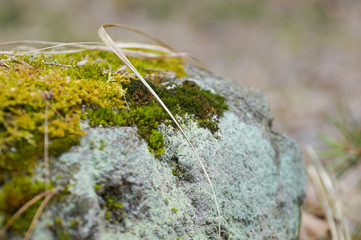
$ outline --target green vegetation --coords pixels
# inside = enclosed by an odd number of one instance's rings
[[[116,199],[120,197],[121,196],[115,196],[114,192],[110,191],[102,192],[101,189],[98,189],[97,194],[103,199],[103,203],[101,203],[102,207],[105,211],[104,215],[105,219],[114,223],[118,223],[122,222],[126,213],[125,209],[123,209],[123,202]]]
[[[344,105],[339,105],[337,116],[328,116],[327,119],[335,131],[331,134],[325,134],[321,135],[322,139],[327,146],[326,150],[320,153],[323,163],[330,173],[330,175],[335,177],[330,179],[337,181],[335,185],[338,186],[347,186],[347,188],[336,189],[337,193],[329,193],[329,199],[335,198],[337,199],[329,205],[324,206],[324,211],[334,216],[340,214],[339,221],[332,222],[337,228],[339,232],[346,231],[343,224],[346,224],[351,232],[351,239],[360,239],[361,235],[361,226],[358,215],[358,211],[360,204],[360,186],[361,180],[360,176],[357,172],[360,167],[361,161],[361,119],[357,119],[348,107]],[[342,203],[343,206],[347,206],[348,210],[352,209],[355,211],[340,210],[339,208],[333,207],[336,200]],[[347,217],[350,222],[346,223],[343,214]],[[347,198],[342,198],[343,195],[347,195]],[[338,200],[335,196],[339,196]]]
[[[65,240],[70,240],[71,238],[70,234],[65,231],[66,226],[65,225],[62,219],[58,217],[56,217],[53,222],[53,223],[50,227],[54,232],[56,236],[56,239]],[[73,225],[72,227],[74,227]]]
[[[329,150],[323,153],[323,157],[329,159],[328,163],[331,168],[336,172],[337,177],[341,177],[341,176],[361,162],[361,124],[358,120],[354,118],[351,112],[347,109],[343,107],[339,111],[339,116],[335,118],[331,117],[327,117],[331,125],[338,130],[339,137],[335,137],[325,134],[321,136],[323,140],[328,146]]]
[[[139,135],[147,141],[149,150],[157,156],[164,152],[164,137],[158,130],[158,125],[162,123],[170,124],[171,122],[169,117],[164,110],[160,107],[151,94],[141,82],[133,79],[128,83],[123,83],[123,87],[127,89],[125,97],[127,99],[129,107],[128,111],[116,111],[110,108],[99,108],[96,110],[91,110],[87,112],[87,117],[89,118],[91,127],[99,125],[106,126],[129,126],[136,125]],[[185,81],[180,85],[176,85],[169,83],[163,86],[157,86],[148,80],[150,85],[168,107],[170,111],[179,115],[179,116],[190,115],[198,122],[200,127],[208,128],[213,133],[218,131],[217,120],[228,108],[223,97],[219,95],[213,94],[208,90],[204,90],[191,81]]]

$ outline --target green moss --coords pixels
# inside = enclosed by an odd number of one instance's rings
[[[99,150],[103,150],[105,145],[105,141],[103,140],[101,140],[100,144],[101,144],[99,148]]]
[[[117,224],[123,220],[124,219],[125,211],[123,208],[123,202],[116,199],[120,196],[110,195],[105,195],[106,193],[105,194],[104,192],[100,194],[98,193],[100,197],[104,200],[104,203],[102,204],[102,208],[105,209],[104,217],[109,221],[115,224]],[[111,194],[113,193],[111,191],[107,191],[107,194]]]
[[[213,117],[221,117],[228,107],[223,96],[213,94],[208,90],[201,89],[197,84],[191,81],[184,81],[180,86],[174,86],[174,84],[170,83],[162,87],[160,86],[156,86],[152,83],[148,81],[151,86],[171,111],[172,112],[179,115],[190,114],[194,116],[196,121],[203,120],[212,120]],[[148,91],[140,81],[133,80],[128,84],[123,84],[123,86],[127,88],[126,98],[130,100],[130,104],[141,105],[139,106],[146,105],[150,102],[154,102],[153,98]]]
[[[171,166],[175,168],[172,169],[172,174],[179,179],[182,179],[186,181],[191,181],[190,177],[191,176],[186,173],[188,173],[187,169],[186,169],[180,164],[179,163],[178,158],[174,158],[176,159],[172,159],[174,163],[171,163]]]
[[[171,211],[174,211],[172,212],[177,213],[178,211],[178,209],[174,208],[172,208]]]
[[[63,231],[60,233],[59,240],[71,240],[71,238],[70,234]]]
[[[69,233],[65,231],[66,227],[62,219],[58,217],[57,216],[54,220],[53,224],[52,224],[48,227],[54,231],[56,238],[57,239],[66,240],[70,240],[71,238],[70,234]]]
[[[100,189],[101,189],[102,185],[100,184],[96,184],[94,187],[95,192],[96,191]]]
[[[120,201],[116,201],[116,198],[113,196],[104,196],[104,200],[105,200],[107,204],[106,204],[108,208],[118,208],[116,209],[122,208],[122,204],[124,204]]]
[[[107,219],[111,218],[111,214],[110,211],[106,211],[104,215],[105,218]]]
[[[115,111],[110,108],[99,108],[95,110],[89,110],[87,116],[90,120],[90,126],[129,126],[136,125],[139,135],[147,141],[149,150],[157,156],[163,154],[165,145],[163,136],[158,130],[158,124],[169,122],[170,118],[162,108],[156,102],[154,98],[139,80],[129,80],[131,81],[123,84],[123,88],[127,89],[126,97],[129,108],[125,111]],[[208,90],[202,90],[196,83],[187,80],[178,86],[173,86],[174,84],[170,83],[164,86],[156,86],[151,81],[147,81],[167,106],[172,113],[182,116],[187,114],[193,116],[194,120],[198,121],[200,127],[207,128],[214,134],[218,129],[217,120],[228,108],[223,97],[219,95],[213,94]]]
[[[70,222],[70,226],[73,228],[77,228],[75,227],[79,226],[80,222],[80,220],[76,219],[77,220],[71,220]]]
[[[61,225],[62,225],[62,219],[58,217],[57,216],[54,220],[54,224]]]
[[[148,142],[148,146],[151,152],[152,152],[156,155],[159,155],[164,152],[164,138],[162,134],[158,130],[158,125],[164,121],[167,117],[166,112],[154,102],[150,103],[152,104],[146,106],[132,107],[126,111],[121,111],[117,113],[110,108],[100,108],[96,110],[90,110],[87,115],[90,121],[90,126],[131,126],[136,125],[138,133]]]

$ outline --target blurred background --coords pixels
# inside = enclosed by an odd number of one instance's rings
[[[104,23],[118,23],[130,25],[159,38],[179,51],[190,53],[197,56],[213,73],[261,90],[269,101],[271,110],[275,118],[274,127],[276,131],[286,133],[296,140],[302,147],[309,143],[316,149],[324,166],[334,182],[338,198],[343,204],[348,226],[354,239],[361,239],[361,159],[361,0],[355,0],[213,0],[186,0],[180,1],[158,0],[105,0],[101,1],[91,0],[48,0],[0,0],[0,42],[16,40],[40,40],[73,42],[78,41],[100,41],[97,35],[97,28]],[[329,223],[326,218],[327,209],[321,204],[319,190],[310,182],[307,189],[302,239],[331,239]],[[126,40],[123,35],[113,35],[116,40]],[[310,164],[306,153],[305,164]]]

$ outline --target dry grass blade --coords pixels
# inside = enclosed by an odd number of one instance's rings
[[[322,165],[317,155],[314,150],[311,146],[307,145],[305,149],[307,153],[310,158],[311,162],[307,167],[307,172],[310,178],[318,191],[320,200],[326,215],[327,220],[329,225],[333,240],[350,240],[350,235],[344,214],[343,208],[340,200],[335,189],[333,182],[330,176]]]
[[[221,239],[221,217],[217,199],[213,186],[212,182],[205,168],[203,163],[197,153],[195,148],[188,138],[176,119],[167,107],[155,92],[150,86],[144,79],[143,77],[135,68],[127,58],[122,51],[110,37],[105,30],[105,28],[112,27],[119,27],[124,28],[124,25],[112,24],[104,24],[99,28],[98,33],[100,37],[109,48],[113,50],[113,51],[129,68],[141,81],[157,100],[174,122],[179,129],[190,146],[194,154],[199,162],[204,173],[208,181],[211,188],[218,215],[218,238]],[[131,29],[133,28],[125,27],[127,29]],[[136,32],[140,32],[137,29]],[[143,35],[149,35],[141,33]],[[155,39],[152,36],[151,39]]]
[[[0,67],[1,67],[12,68],[4,62],[2,61],[0,61]]]
[[[27,46],[32,45],[48,45],[49,47],[56,46],[68,46],[78,48],[90,48],[90,50],[93,46],[95,48],[102,47],[108,51],[112,51],[111,50],[105,47],[104,43],[100,42],[74,42],[72,43],[58,42],[42,41],[30,40],[25,40],[21,41],[12,41],[0,43],[0,47],[4,47],[9,46],[18,45],[22,46],[23,45]],[[168,53],[172,53],[175,51],[169,50],[169,47],[160,46],[158,45],[141,43],[133,42],[117,42],[116,44],[121,48],[135,48],[153,50]]]
[[[47,204],[51,199],[57,192],[59,190],[55,189],[51,189],[53,190],[48,190],[50,191],[46,196],[37,210],[30,226],[23,240],[29,240],[34,229],[36,224],[37,223],[42,212]]]
[[[0,43],[0,47],[24,44],[49,45],[48,47],[44,47],[42,48],[25,51],[14,50],[0,51],[0,54],[6,54],[18,56],[26,54],[33,54],[41,52],[43,54],[67,54],[79,52],[89,50],[93,50],[112,51],[102,43],[98,42],[77,42],[69,43],[59,42],[37,41],[12,41],[8,42]],[[122,48],[125,55],[130,57],[148,59],[178,58],[179,57],[188,59],[194,61],[198,65],[203,66],[203,64],[195,57],[187,53],[181,53],[175,52],[168,47],[151,44],[138,43],[128,42],[117,42],[116,45],[120,48]],[[59,48],[61,47],[69,47],[78,48],[78,49],[50,51],[44,51],[52,49]],[[155,53],[140,51],[143,50],[148,50],[157,51],[161,53]],[[134,49],[141,49],[139,50],[129,50],[133,48]],[[157,39],[151,38],[155,41]],[[161,42],[159,39],[157,42]]]
[[[110,27],[117,27],[129,30],[130,31],[137,33],[147,38],[152,40],[157,43],[157,44],[166,48],[172,51],[173,52],[177,52],[168,45],[159,39],[152,36],[142,31],[132,27],[126,25],[120,24],[105,24],[100,27],[104,29],[105,32],[105,28]],[[109,46],[106,42],[104,43]],[[99,28],[98,32],[99,34],[99,30],[100,30]],[[115,44],[113,40],[112,42]],[[109,35],[108,37],[110,38]]]
[[[41,193],[37,195],[25,204],[13,215],[0,232],[0,238],[2,238],[7,231],[12,225],[19,216],[23,213],[30,207],[40,199],[50,194],[55,191],[53,188],[52,190],[48,190]]]
[[[50,101],[46,100],[45,116],[44,123],[44,155],[45,165],[46,177],[45,175],[46,183],[46,188],[48,187],[49,183],[49,174],[50,176],[49,169],[49,135],[48,120],[49,102]]]

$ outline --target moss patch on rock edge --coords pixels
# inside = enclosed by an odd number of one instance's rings
[[[119,59],[112,53],[99,51],[87,51],[79,53],[62,55],[34,56],[26,56],[16,57],[9,61],[9,56],[1,55],[0,60],[5,61],[9,68],[0,64],[0,204],[0,214],[3,218],[2,225],[24,204],[36,195],[45,189],[45,184],[38,179],[33,179],[34,169],[42,161],[44,149],[44,130],[45,108],[48,101],[49,107],[48,117],[49,123],[49,151],[52,161],[72,147],[80,143],[80,138],[84,133],[79,125],[81,120],[89,119],[91,126],[136,126],[140,136],[146,140],[150,152],[160,156],[164,151],[164,136],[157,130],[160,123],[172,124],[168,116],[141,83],[126,69],[115,71],[122,65]],[[154,60],[130,59],[135,66],[148,80],[152,80],[156,85],[148,81],[173,113],[183,116],[187,114],[199,122],[199,126],[209,128],[211,132],[217,131],[217,120],[227,108],[223,97],[213,94],[209,91],[200,89],[194,82],[186,81],[180,85],[176,85],[170,82],[162,84],[164,80],[185,76],[184,63],[179,59]],[[17,220],[10,231],[16,234],[24,234],[36,210],[35,205],[32,210],[25,211],[23,218]],[[11,203],[12,207],[7,207],[6,203]]]

